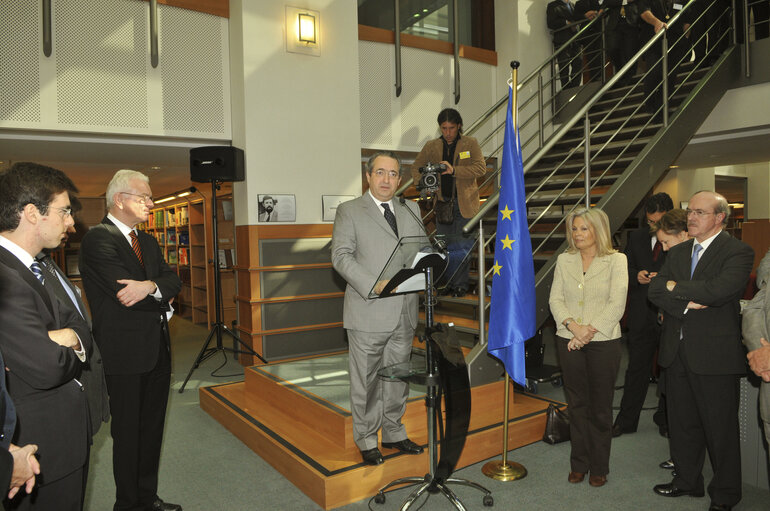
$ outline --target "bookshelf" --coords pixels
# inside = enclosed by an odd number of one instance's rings
[[[138,226],[156,238],[169,266],[176,271],[182,282],[182,288],[174,303],[177,314],[195,323],[210,326],[215,320],[215,307],[213,263],[213,246],[211,220],[208,212],[210,200],[207,193],[205,199],[183,200],[153,208],[147,222]],[[220,271],[223,301],[223,322],[229,326],[236,317],[234,259],[235,250],[234,227],[232,207],[232,195],[230,191],[218,197],[218,229],[220,254],[226,254],[220,263]]]

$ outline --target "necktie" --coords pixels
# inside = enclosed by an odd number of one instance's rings
[[[36,259],[30,266],[30,269],[35,276],[40,282],[41,284],[45,284],[45,280],[42,269],[40,265]]]
[[[661,241],[657,240],[654,246],[653,251],[653,261],[656,262],[658,261],[660,254],[662,250],[662,246]]]
[[[391,210],[388,203],[380,203],[384,210],[384,216],[386,220],[390,226],[397,237],[398,237],[398,233],[397,224],[395,216]]]
[[[71,304],[74,305],[76,310],[78,310],[77,306],[70,297],[64,288],[55,270],[49,261],[49,257],[37,260],[45,271],[45,278],[43,282],[44,287],[48,288],[63,304],[67,305]]]
[[[132,230],[129,234],[131,241],[132,248],[136,255],[141,265],[143,266],[143,260],[141,247],[139,243],[138,237],[135,231]]]
[[[693,251],[691,262],[691,278],[697,265],[699,260],[699,254],[702,249],[702,245],[696,243],[694,246]]]

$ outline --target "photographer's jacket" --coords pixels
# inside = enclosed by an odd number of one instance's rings
[[[479,192],[476,179],[486,174],[486,164],[479,145],[474,137],[460,136],[457,141],[452,163],[456,180],[457,196],[460,212],[464,218],[472,218],[479,210]],[[428,162],[437,163],[443,160],[443,138],[439,138],[428,141],[417,156],[411,168],[414,184],[418,183],[420,178],[419,168],[425,166]]]

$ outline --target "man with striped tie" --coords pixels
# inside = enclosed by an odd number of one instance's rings
[[[157,494],[159,461],[170,383],[171,361],[166,317],[171,302],[181,289],[181,282],[174,270],[169,267],[155,238],[134,228],[137,224],[147,221],[153,202],[148,177],[134,170],[119,170],[108,184],[106,194],[108,214],[100,224],[91,228],[82,240],[79,266],[93,318],[93,335],[102,353],[112,415],[113,461],[116,495],[114,510],[182,510],[181,506],[162,501]]]
[[[77,511],[82,509],[85,479],[84,468],[88,459],[90,436],[87,400],[79,379],[82,366],[93,341],[87,326],[72,309],[64,306],[51,289],[35,256],[44,248],[56,248],[61,242],[67,229],[73,225],[69,195],[77,191],[71,180],[59,170],[32,163],[16,163],[0,176],[0,274],[0,345],[6,370],[7,388],[16,408],[18,420],[12,442],[18,445],[33,443],[38,444],[42,470],[32,496],[20,491],[10,505],[14,509],[51,509]]]

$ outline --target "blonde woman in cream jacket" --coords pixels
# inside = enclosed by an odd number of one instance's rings
[[[603,486],[607,481],[612,433],[612,407],[615,384],[621,357],[621,330],[619,322],[624,312],[628,283],[626,256],[612,248],[607,215],[600,209],[579,208],[570,214],[565,221],[569,249],[558,257],[549,300],[550,308],[557,326],[557,348],[561,364],[570,420],[571,446],[571,467],[568,479],[569,483],[581,483],[589,473],[589,485],[596,487]]]

